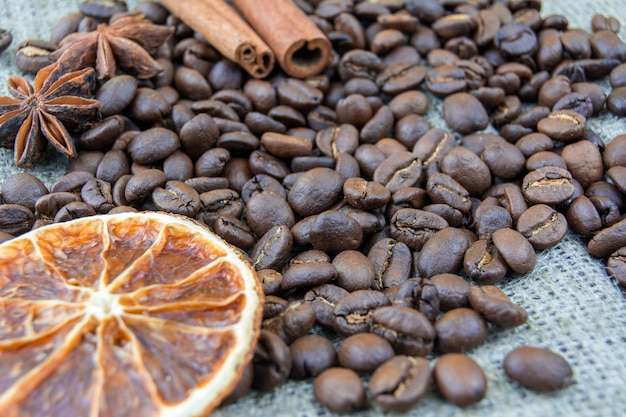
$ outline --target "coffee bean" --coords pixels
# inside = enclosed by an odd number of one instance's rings
[[[409,151],[395,153],[384,160],[374,171],[373,180],[383,185],[392,193],[402,188],[415,186],[419,184],[422,178],[422,164],[419,158]]]
[[[316,318],[315,312],[309,303],[302,300],[289,303],[276,316],[263,320],[262,325],[262,329],[271,331],[275,333],[288,344],[305,335],[311,330],[315,322]]]
[[[166,212],[193,217],[200,211],[202,203],[198,192],[191,186],[180,181],[166,181],[164,188],[158,187],[153,190],[152,195],[152,201],[158,209]]]
[[[152,88],[142,87],[143,88],[138,88],[132,101],[127,108],[131,117],[136,120],[143,122],[154,122],[162,119],[168,115],[171,111],[171,106],[164,97]]]
[[[288,291],[294,289],[308,288],[313,286],[317,286],[325,283],[333,279],[337,272],[334,266],[328,262],[304,262],[306,263],[292,265],[284,272],[284,276],[281,285],[281,290]]]
[[[11,44],[13,39],[11,32],[5,29],[0,29],[0,53],[7,49]]]
[[[258,236],[262,236],[270,229],[275,226],[285,225],[288,229],[295,225],[294,214],[286,200],[278,194],[272,191],[263,191],[252,196],[246,205],[246,221],[253,232]]]
[[[506,328],[517,327],[527,322],[528,314],[525,309],[518,305],[514,304],[504,292],[496,286],[490,285],[485,285],[481,287],[473,286],[470,288],[469,301],[473,309],[480,313],[489,322],[499,327]]]
[[[346,296],[349,294],[345,289],[331,284],[323,284],[308,291],[305,295],[304,299],[311,304],[312,307],[315,312],[317,323],[325,327],[332,327],[334,318],[333,311],[334,307]]]
[[[572,181],[572,177],[570,173],[564,169],[552,166],[546,166],[532,171],[525,176],[522,183],[522,191],[526,199],[534,203],[541,203],[551,205],[556,205],[568,200],[574,193],[575,189]]]
[[[535,33],[526,25],[519,23],[509,23],[502,26],[496,35],[494,42],[499,51],[505,56],[510,56],[515,57],[528,54],[532,54],[537,48],[537,39]]]
[[[81,188],[81,199],[93,208],[98,213],[106,213],[111,210],[114,206],[112,194],[111,184],[103,180],[97,179],[91,179]]]
[[[460,352],[466,352],[480,345],[486,340],[488,333],[487,323],[481,315],[473,310],[466,308],[456,308],[445,313],[436,320],[434,325],[436,333],[435,348],[439,353]]]
[[[330,208],[339,198],[341,194],[343,185],[343,180],[339,174],[328,168],[314,168],[303,175],[298,179],[289,192],[287,197],[289,202],[295,213],[304,217],[320,213]]]
[[[429,177],[426,187],[429,196],[433,202],[438,203],[447,204],[463,213],[468,213],[471,208],[471,202],[468,191],[452,178],[450,176],[443,173],[435,173]]]
[[[613,89],[609,95],[606,102],[607,108],[611,113],[617,116],[626,116],[626,86],[622,86]]]
[[[127,202],[132,203],[143,199],[151,195],[153,190],[158,187],[162,187],[166,182],[167,180],[164,173],[160,170],[156,169],[147,169],[132,176],[129,180],[124,191],[124,196]]]
[[[286,381],[291,371],[292,361],[290,350],[286,343],[276,334],[266,330],[261,330],[258,342],[255,349],[252,361],[254,372],[252,386],[257,389],[262,390],[269,390],[281,384]]]
[[[468,134],[478,130],[482,130],[486,128],[489,122],[489,116],[480,101],[470,94],[466,93],[456,93],[446,97],[443,102],[443,116],[448,125],[455,131],[461,134]]]
[[[566,233],[568,225],[565,216],[552,208],[544,204],[537,204],[530,207],[520,215],[516,225],[517,230],[526,238],[536,250],[541,250],[553,246],[562,240]]]
[[[422,313],[412,308],[403,306],[384,306],[375,310],[372,315],[372,319],[371,332],[380,336],[387,340],[392,345],[395,352],[399,354],[403,354],[411,356],[427,356],[432,351],[435,337],[435,331],[429,319]]]
[[[371,333],[360,333],[346,337],[337,350],[337,356],[339,364],[344,367],[350,369],[360,372],[370,372],[394,356],[394,349],[388,341],[379,335]]]
[[[469,301],[470,287],[469,283],[458,275],[447,273],[436,275],[430,278],[430,282],[435,286],[438,294],[441,310],[446,311],[463,307],[469,307]]]
[[[595,257],[600,258],[608,258],[613,252],[626,245],[626,220],[622,220],[617,223],[598,232],[589,241],[587,247],[590,254]]]
[[[315,377],[327,369],[331,368],[335,363],[337,359],[337,355],[335,349],[330,341],[324,337],[319,335],[311,334],[296,339],[290,346],[292,362],[290,377],[296,379],[301,379]]]
[[[366,394],[365,389],[357,373],[351,369],[339,368],[329,368],[318,375],[313,384],[313,395],[323,406],[336,413],[348,413],[359,410],[364,408],[366,404]]]
[[[376,272],[372,263],[363,253],[353,250],[346,250],[341,252],[333,259],[332,264],[335,268],[336,272],[334,279],[334,283],[338,286],[350,292],[363,289],[369,289],[373,284]]]
[[[544,133],[552,139],[564,142],[570,142],[574,141],[582,136],[584,132],[586,124],[586,119],[583,115],[571,110],[558,110],[552,112],[545,118],[539,121],[537,125],[537,129],[540,133]]]
[[[515,230],[506,228],[498,230],[492,234],[493,243],[499,253],[511,269],[521,274],[528,274],[533,271],[536,261],[536,255],[534,249],[528,240],[519,232]]]
[[[401,284],[410,276],[411,268],[411,254],[407,245],[403,243],[390,238],[386,238],[375,243],[368,252],[368,258],[374,267],[375,273],[373,284],[373,288],[380,290]]]
[[[333,253],[337,253],[346,250],[355,250],[360,246],[363,236],[363,231],[361,226],[358,222],[348,215],[336,210],[328,210],[317,215],[313,223],[309,232],[309,238],[312,245],[317,249]]]
[[[471,196],[480,196],[491,186],[492,180],[489,168],[478,155],[468,149],[460,147],[456,147],[446,154],[441,162],[441,171],[448,175],[468,191]]]
[[[463,407],[468,406],[480,401],[485,397],[487,390],[487,379],[484,372],[478,363],[468,356],[458,353],[449,353],[440,357],[433,369],[433,376],[438,392],[448,401]]]
[[[16,236],[26,232],[30,230],[35,220],[34,215],[30,209],[24,206],[17,204],[2,204],[0,207],[0,231],[11,235]]]
[[[262,269],[274,269],[279,270],[282,266],[283,262],[286,260],[293,245],[293,238],[290,231],[285,225],[280,226],[275,226],[270,229],[262,236],[254,247],[250,255],[253,261],[253,265],[257,270]]]
[[[1,190],[4,203],[20,205],[25,207],[32,211],[35,211],[36,201],[48,193],[48,190],[41,180],[31,174],[27,173],[17,172],[5,178],[2,184]]]
[[[349,336],[354,334],[368,332],[371,327],[372,318],[371,317],[373,311],[382,306],[389,304],[389,301],[382,292],[371,290],[356,290],[343,297],[338,301],[333,309],[332,327],[338,333],[344,336]]]
[[[176,150],[179,146],[180,142],[178,136],[173,132],[164,128],[153,128],[142,132],[135,136],[128,145],[128,152],[133,161],[139,164],[151,164],[165,158]]]
[[[547,349],[529,346],[523,346],[515,349],[508,353],[503,361],[503,367],[507,376],[518,383],[527,388],[543,392],[551,392],[560,390],[570,385],[573,381],[573,373],[572,369],[565,359],[559,355]]]
[[[68,221],[73,220],[79,218],[87,217],[96,215],[96,212],[93,207],[84,202],[80,201],[74,201],[76,202],[71,202],[60,208],[54,218],[55,223]]]
[[[373,373],[369,381],[368,388],[375,402],[383,409],[394,412],[404,412],[410,410],[423,398],[427,391],[431,378],[430,367],[428,361],[423,358],[401,355],[397,355],[387,361],[378,367]]]
[[[439,66],[428,71],[425,80],[425,86],[428,91],[439,97],[445,97],[455,93],[463,92],[467,86],[467,82],[464,70],[451,64]]]
[[[100,101],[101,112],[104,117],[108,117],[117,114],[122,113],[131,103],[136,93],[138,86],[137,79],[129,75],[119,75],[109,79],[98,89],[95,96]]]
[[[421,249],[417,262],[417,269],[422,277],[429,278],[436,275],[444,273],[455,273],[461,268],[465,252],[476,239],[473,235],[470,239],[469,235],[460,229],[451,227],[447,227],[434,233],[431,238],[427,240]],[[445,252],[441,251],[442,246],[446,248]]]

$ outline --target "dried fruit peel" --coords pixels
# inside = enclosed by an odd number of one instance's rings
[[[238,250],[230,246],[203,226],[189,219],[162,213],[146,212],[96,216],[48,226],[30,232],[0,245],[0,416],[153,416],[182,417],[207,415],[229,393],[252,356],[259,333],[264,295],[254,271]]]

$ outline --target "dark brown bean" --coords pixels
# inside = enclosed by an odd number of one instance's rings
[[[573,370],[564,358],[548,349],[528,346],[523,346],[515,349],[508,353],[504,359],[503,364],[504,371],[508,377],[525,387],[539,391],[546,392],[551,392],[560,390],[570,385],[573,381]]]
[[[433,375],[435,383],[439,393],[448,401],[460,406],[465,407],[480,401],[485,397],[487,390],[487,379],[483,370],[473,359],[468,356],[458,353],[448,353],[439,358],[433,369]]]
[[[422,358],[403,355],[397,355],[381,365],[374,372],[369,381],[368,388],[374,400],[379,406],[385,410],[396,412],[402,412],[407,411],[414,407],[425,395],[431,380],[431,375],[429,363],[426,359]]]

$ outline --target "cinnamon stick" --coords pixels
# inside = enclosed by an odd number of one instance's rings
[[[275,54],[279,64],[285,72],[291,76],[302,78],[318,74],[324,69],[330,60],[332,45],[328,39],[323,33],[292,0],[232,0],[235,5],[257,33],[267,42]]]
[[[244,20],[238,13],[223,0],[162,0],[163,5],[176,15],[186,24],[201,35],[225,57],[237,63],[242,67],[252,76],[256,78],[264,78],[272,71],[275,59],[273,52],[269,47]]]

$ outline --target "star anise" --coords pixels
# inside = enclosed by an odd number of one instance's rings
[[[0,145],[4,147],[13,147],[15,164],[21,167],[29,167],[43,156],[47,139],[60,153],[73,158],[76,154],[74,141],[66,128],[85,127],[92,121],[101,118],[99,100],[89,98],[96,84],[95,72],[92,67],[73,72],[65,73],[57,62],[39,70],[34,81],[34,87],[23,77],[11,77],[8,81],[9,91],[13,97],[0,96]]]
[[[159,64],[152,56],[158,49],[174,32],[174,27],[153,24],[141,18],[131,16],[118,19],[109,25],[103,23],[98,25],[96,30],[91,32],[76,32],[65,37],[59,44],[59,48],[50,55],[51,60],[60,62],[66,70],[70,71],[92,66],[96,68],[99,79],[107,79],[116,75],[117,66],[140,79],[151,78],[163,70]]]

